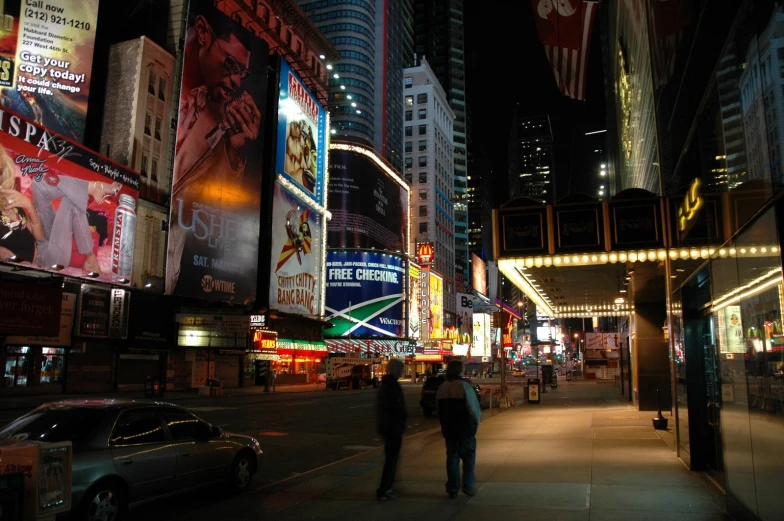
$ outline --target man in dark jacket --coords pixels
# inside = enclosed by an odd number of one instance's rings
[[[386,500],[395,499],[399,497],[392,489],[398,460],[402,444],[402,437],[406,428],[407,414],[402,389],[397,380],[402,376],[404,368],[403,364],[400,360],[392,359],[387,366],[387,374],[383,376],[378,393],[377,404],[377,432],[384,437],[385,445],[385,462],[382,473],[381,482],[376,494],[378,500]]]
[[[460,459],[463,463],[463,472],[462,489],[465,494],[473,496],[476,492],[475,473],[476,432],[481,418],[480,405],[474,389],[463,379],[464,367],[460,360],[449,361],[446,371],[446,381],[439,387],[436,395],[438,412],[441,424],[442,435],[445,439],[447,456],[447,476],[446,491],[453,500],[460,489]]]

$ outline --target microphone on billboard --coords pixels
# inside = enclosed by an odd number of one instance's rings
[[[209,146],[210,151],[214,149],[225,134],[231,127],[230,123],[227,116],[224,116],[223,120],[208,133],[206,134],[205,138]],[[244,110],[249,113],[252,119],[255,120],[255,115],[253,111],[248,108],[248,102],[253,100],[247,92],[243,91],[241,95],[229,101],[226,106],[226,110],[231,107],[239,108],[239,110]]]

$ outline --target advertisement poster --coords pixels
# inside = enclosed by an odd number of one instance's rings
[[[629,333],[605,332],[607,333],[585,333],[585,359],[606,359],[619,358],[621,345]]]
[[[738,305],[731,305],[718,312],[719,320],[720,342],[720,351],[723,353],[746,353],[746,345],[744,339],[744,333],[741,318],[741,307]]]
[[[118,339],[127,337],[130,301],[130,292],[123,289],[109,289],[86,284],[82,284],[78,307],[77,336],[96,338],[114,338]]]
[[[409,304],[408,325],[408,336],[411,340],[420,338],[421,329],[420,306],[419,308],[420,300],[419,284],[420,272],[420,268],[415,264],[409,262],[409,282],[408,289],[409,295],[408,300]]]
[[[326,112],[313,95],[304,85],[299,77],[284,59],[281,63],[280,84],[280,94],[278,112],[278,125],[276,149],[276,171],[297,185],[306,195],[321,206],[324,202],[324,174],[327,138],[326,133]]]
[[[405,260],[402,256],[366,251],[328,251],[326,261],[326,295],[325,299],[326,319],[335,325],[326,332],[330,336],[375,337],[397,337],[401,338],[405,336]]]
[[[408,231],[409,192],[406,184],[393,178],[377,163],[367,155],[357,151],[342,150],[332,147],[329,156],[330,180],[328,190],[328,208],[332,213],[332,217],[327,226],[327,245],[332,248],[371,248],[393,251],[409,251]]]
[[[471,350],[471,357],[487,357],[491,356],[491,315],[481,313],[473,314],[472,323],[473,321],[473,336]]]
[[[4,23],[0,25],[0,91],[0,98],[3,106],[20,114],[58,134],[80,143],[84,135],[93,59],[99,0],[4,0]]]
[[[471,252],[471,284],[474,290],[483,295],[487,295],[487,286],[486,263],[475,254]]]
[[[261,195],[262,141],[262,110],[266,97],[266,78],[269,48],[265,42],[213,6],[213,0],[190,0],[183,60],[183,68],[174,164],[165,293],[247,305],[256,298]]]
[[[61,282],[39,284],[18,282],[7,280],[0,280],[0,335],[10,334],[21,335],[54,336],[58,334],[60,324],[62,292]]]
[[[71,344],[73,321],[77,294],[64,292],[62,295],[62,301],[60,315],[60,327],[58,336],[10,336],[5,339],[8,344],[27,345],[64,346],[70,346]]]
[[[430,338],[444,338],[443,323],[443,278],[432,271],[430,274],[430,293],[429,297],[430,313],[428,322]]]
[[[458,292],[456,295],[456,327],[459,334],[459,338],[471,338],[472,334],[473,302],[472,296],[468,294]]]
[[[285,312],[312,316],[320,314],[321,305],[322,265],[322,216],[291,194],[280,184],[276,182],[274,192],[270,251],[271,257],[271,268],[269,296],[270,307]]]
[[[134,242],[139,182],[138,174],[91,151],[52,133],[48,130],[10,111],[0,109],[0,232],[0,261],[12,262],[22,266],[57,272],[62,276],[87,277],[105,282],[128,283],[132,275]]]

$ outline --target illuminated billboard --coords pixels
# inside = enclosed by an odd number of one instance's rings
[[[471,284],[474,290],[483,295],[487,295],[487,281],[486,266],[485,262],[476,255],[477,254],[471,253]]]
[[[5,17],[0,27],[0,86],[3,90],[3,105],[55,133],[80,143],[84,137],[96,31],[99,0],[78,0],[36,1],[6,0],[2,3]]]
[[[410,261],[409,266],[409,282],[408,291],[409,297],[408,332],[408,337],[412,339],[419,339],[421,335],[420,300],[419,282],[420,276],[420,267]]]
[[[320,205],[324,204],[325,159],[327,142],[326,129],[326,112],[314,96],[303,84],[301,79],[285,60],[281,60],[280,83],[280,93],[278,109],[278,125],[276,149],[276,171],[292,182],[308,197]]]
[[[279,183],[275,183],[273,202],[270,254],[271,258],[271,269],[269,289],[269,301],[270,307],[284,312],[312,316],[321,314],[323,246],[323,217],[298,198]]]
[[[326,333],[330,336],[378,337],[405,337],[405,322],[404,318],[406,273],[404,256],[366,251],[330,251],[327,253],[325,278],[326,288],[326,320],[334,325]]]
[[[49,130],[10,111],[0,109],[0,254],[0,260],[75,277],[87,277],[99,281],[127,284],[132,276],[134,243],[139,182],[138,174],[66,139],[52,134]]]
[[[261,194],[262,144],[261,111],[266,102],[266,79],[269,48],[264,41],[216,8],[212,0],[191,0],[189,6],[175,152],[167,256],[166,293],[248,305],[256,296]]]
[[[460,339],[471,338],[472,334],[473,302],[472,296],[468,294],[458,292],[456,295],[456,327],[458,335]]]
[[[473,339],[471,349],[471,357],[487,357],[491,356],[492,335],[491,320],[491,314],[478,313],[473,315],[472,321],[473,323]]]
[[[380,159],[374,151],[354,145],[334,144],[330,147],[329,164],[328,208],[333,215],[327,226],[328,233],[327,242],[330,248],[373,248],[382,250],[407,252],[409,248],[409,185]]]
[[[430,338],[444,338],[443,323],[443,278],[434,272],[430,272],[430,291],[429,300],[430,310],[428,324]]]

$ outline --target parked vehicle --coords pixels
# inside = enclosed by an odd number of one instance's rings
[[[72,510],[77,521],[114,521],[123,510],[140,502],[162,497],[215,482],[226,482],[233,491],[247,490],[259,466],[262,451],[256,439],[246,436],[227,433],[195,416],[185,409],[169,403],[141,400],[67,400],[45,404],[15,420],[0,430],[0,437],[45,442],[73,441]]]
[[[351,388],[361,388],[367,386],[378,387],[379,381],[377,370],[380,365],[380,358],[368,358],[352,357],[330,356],[326,361],[325,365],[326,369],[326,388],[337,390],[343,386]]]
[[[426,417],[430,417],[435,410],[437,409],[436,398],[437,391],[439,386],[446,381],[445,375],[436,375],[427,379],[422,386],[420,404]],[[481,401],[480,392],[480,386],[474,384],[469,377],[463,377],[463,379],[473,386],[477,396],[477,399]]]

